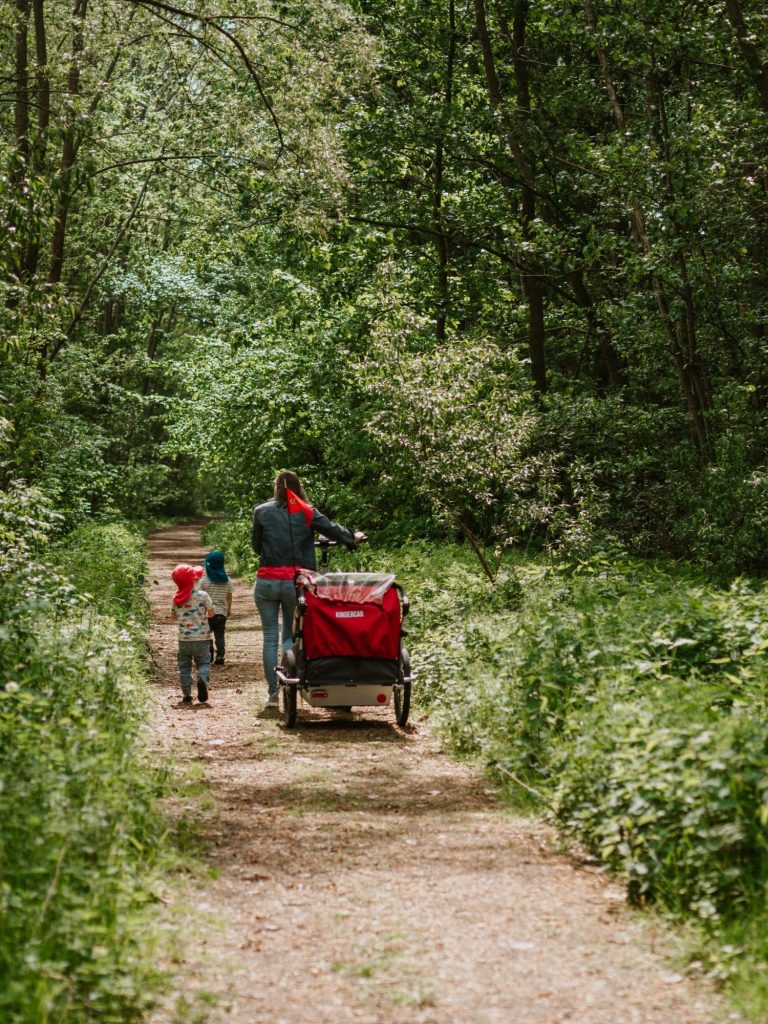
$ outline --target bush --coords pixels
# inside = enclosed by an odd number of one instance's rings
[[[629,704],[600,703],[600,710],[586,720],[562,761],[557,790],[557,816],[563,826],[588,844],[606,864],[627,879],[630,897],[636,902],[651,898],[678,915],[691,914],[706,920],[741,916],[760,898],[768,877],[768,774],[768,725],[744,713],[728,714],[701,706],[701,693],[694,693],[688,685],[663,694],[670,706],[658,705],[660,694]],[[698,691],[700,679],[690,681]]]
[[[144,545],[144,540],[139,532],[124,524],[101,524],[87,523],[72,531],[53,553],[60,570],[78,594],[103,615],[111,615],[123,622],[136,623],[146,620]]]
[[[48,1020],[127,1022],[140,1019],[151,998],[154,978],[147,953],[141,910],[150,897],[147,887],[161,844],[162,826],[152,806],[158,778],[143,756],[139,735],[144,707],[142,665],[128,616],[137,614],[142,591],[127,592],[126,580],[136,586],[144,573],[141,547],[128,531],[114,527],[85,528],[56,553],[61,564],[71,567],[71,578],[61,577],[43,557],[48,511],[41,495],[21,488],[0,497],[0,523],[16,522],[16,541],[0,545],[0,620],[0,653],[6,672],[0,695],[0,821],[0,1019],[11,1024]],[[112,617],[91,608],[83,592],[86,582],[100,593],[103,608],[116,612]],[[22,511],[26,518],[23,531],[18,526]]]

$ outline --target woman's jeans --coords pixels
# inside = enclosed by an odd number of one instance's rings
[[[257,578],[254,588],[254,599],[261,618],[263,634],[263,666],[270,694],[277,694],[277,680],[275,671],[279,660],[279,614],[282,610],[282,652],[290,649],[292,645],[291,631],[296,600],[296,593],[293,581]]]

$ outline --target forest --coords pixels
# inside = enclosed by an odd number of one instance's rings
[[[249,516],[283,466],[298,471],[318,508],[371,534],[356,566],[394,565],[421,601],[413,645],[423,707],[459,753],[479,758],[515,799],[531,799],[625,879],[635,904],[653,904],[700,931],[699,958],[757,1021],[768,1009],[766,915],[768,786],[766,573],[768,569],[768,15],[759,0],[466,0],[4,0],[0,8],[0,465],[0,557],[4,683],[0,697],[0,937],[0,1017],[16,1022],[142,1019],[148,985],[132,906],[142,902],[144,864],[171,858],[153,800],[163,781],[144,772],[140,736],[143,539],[149,525],[206,513],[218,517],[210,535],[244,577],[256,568],[247,544]],[[469,681],[470,702],[457,703],[455,680]]]

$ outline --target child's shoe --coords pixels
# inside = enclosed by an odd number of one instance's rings
[[[208,699],[208,691],[207,687],[206,682],[202,680],[198,680],[197,685],[197,693],[199,702],[202,703],[206,702]]]
[[[184,694],[182,698],[182,704],[191,704],[192,702],[192,696],[188,694]]]

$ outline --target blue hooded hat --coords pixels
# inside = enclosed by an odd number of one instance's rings
[[[229,577],[224,568],[224,554],[220,551],[215,549],[208,553],[203,563],[207,576],[212,582],[219,583],[228,583]]]

